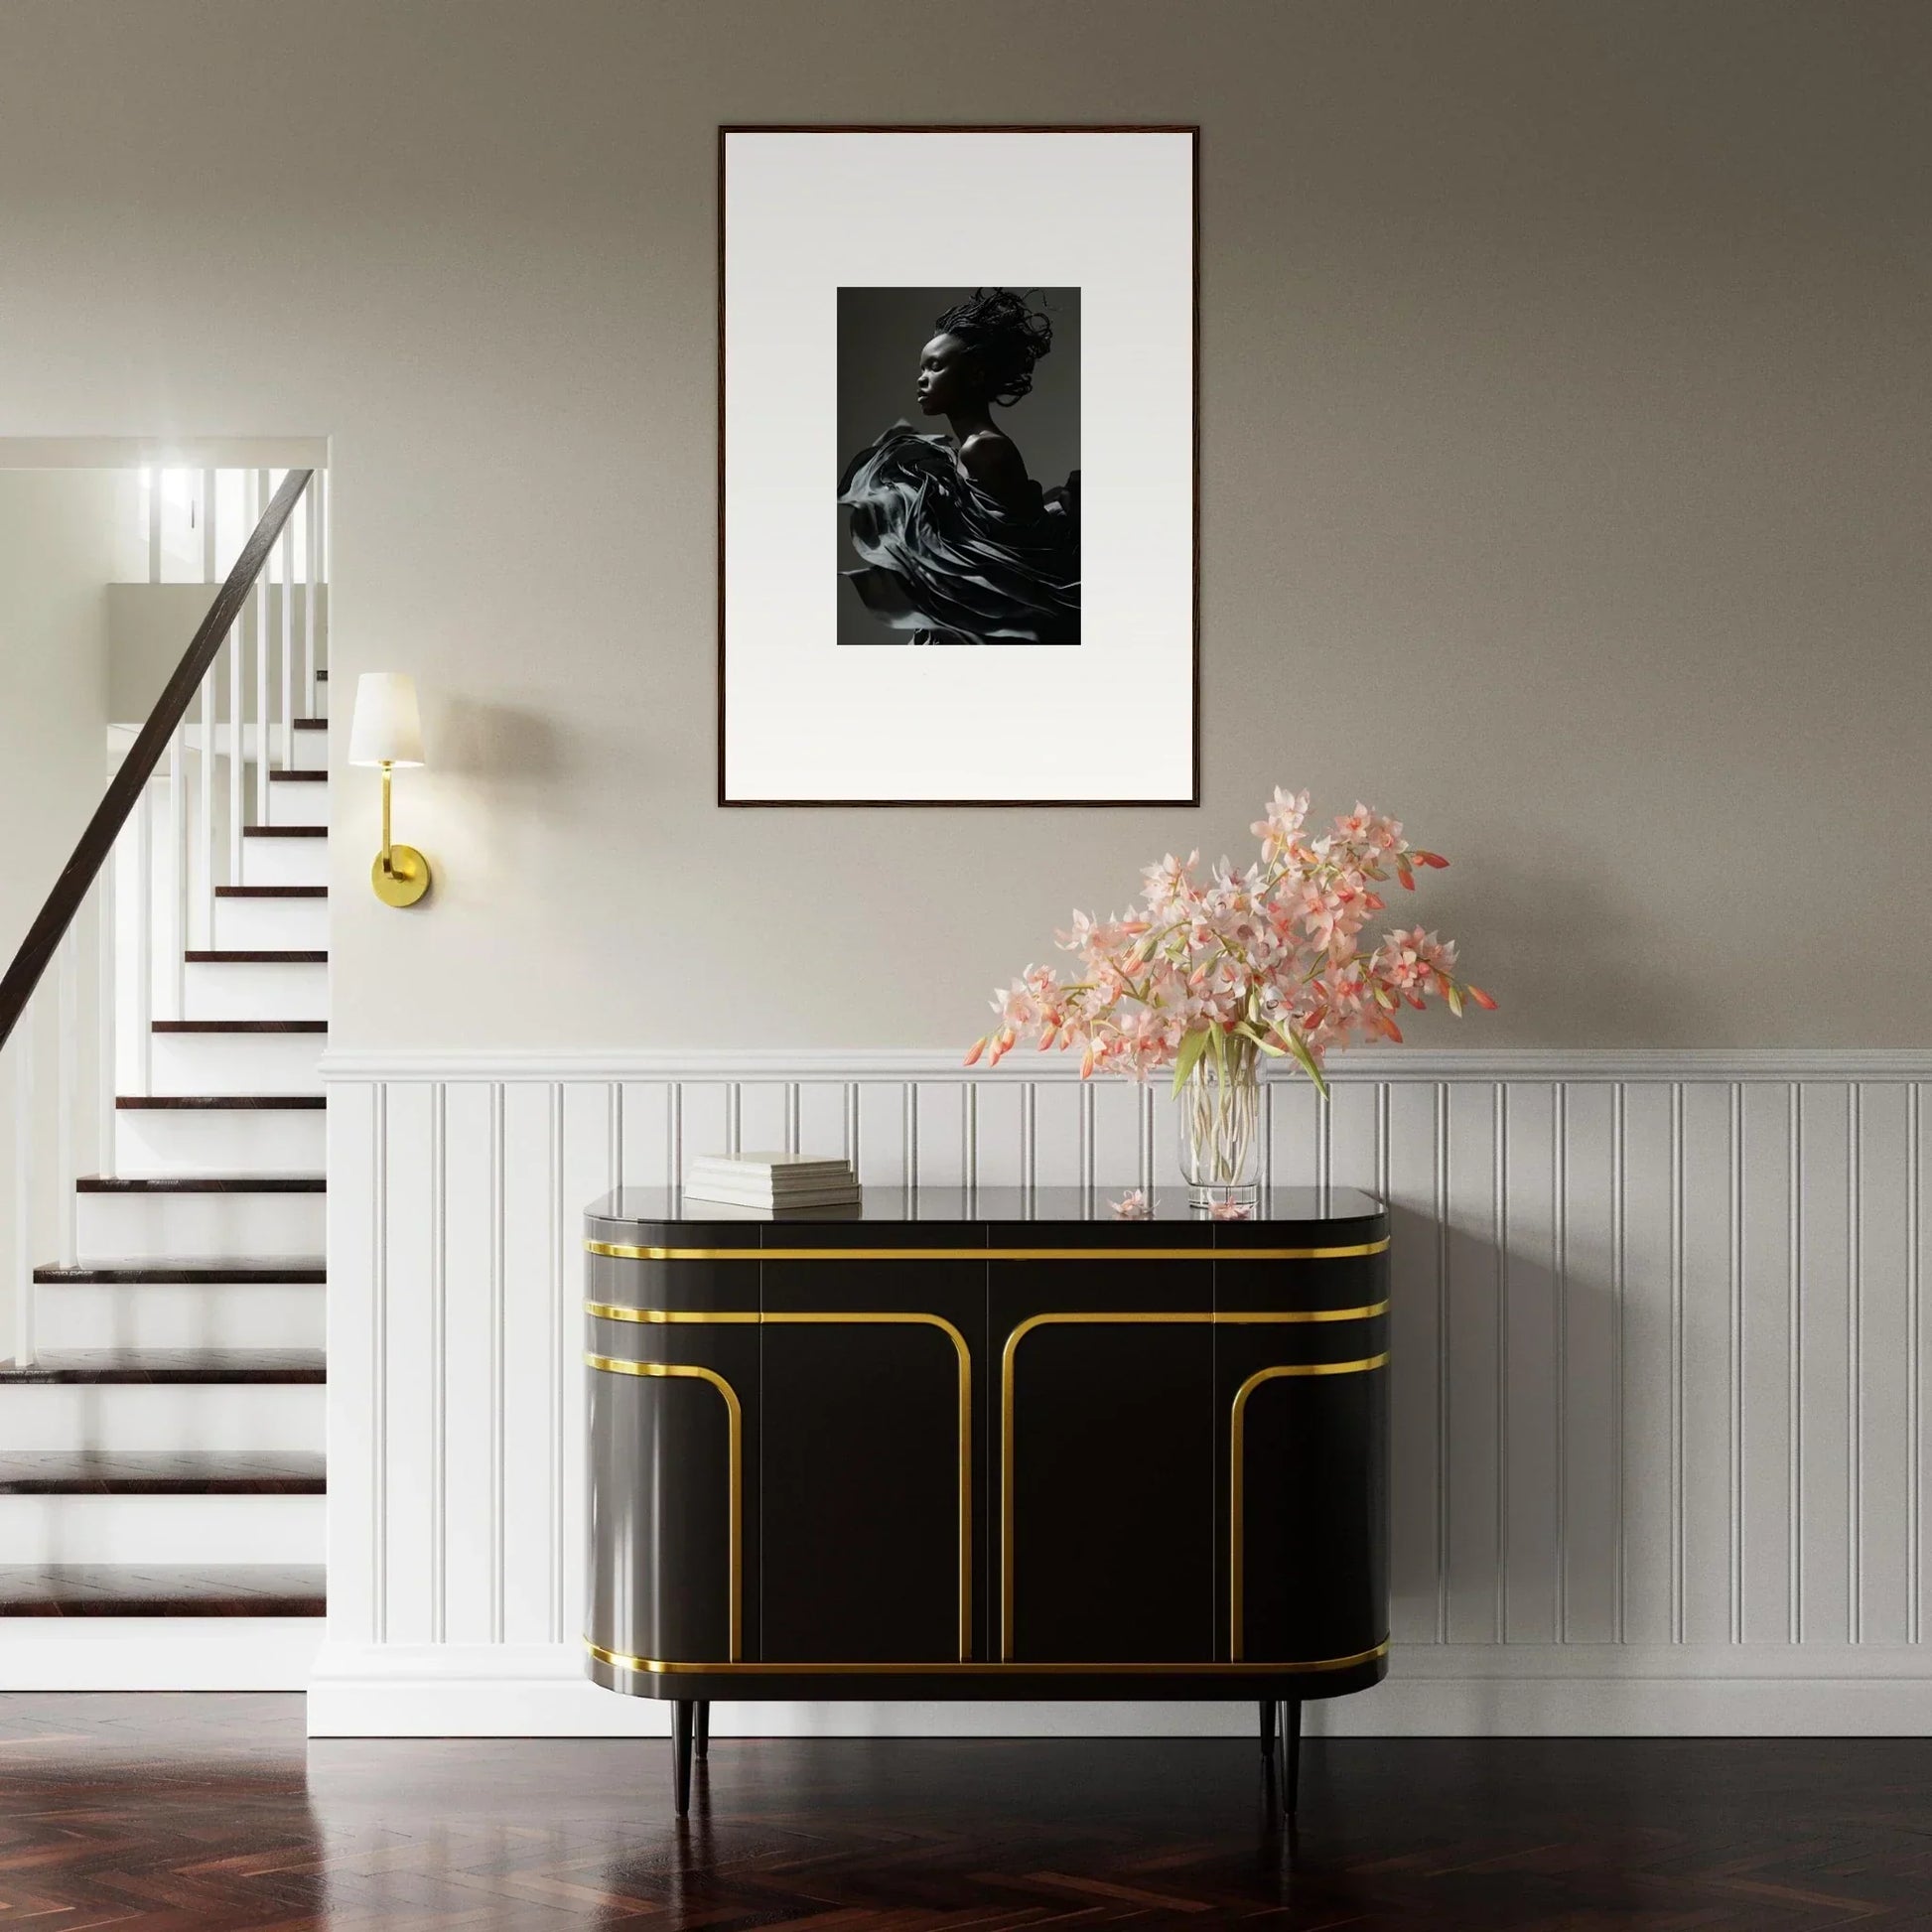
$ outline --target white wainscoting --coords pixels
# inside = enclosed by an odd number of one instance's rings
[[[1393,1205],[1393,1639],[1390,1683],[1311,1716],[1339,1732],[1932,1732],[1928,1608],[1926,1104],[1932,1053],[1477,1053],[1404,1049],[1338,1061],[1327,1107],[1299,1079],[1270,1087],[1267,1154],[1274,1181],[1356,1184]],[[578,1615],[582,1520],[581,1209],[614,1183],[661,1183],[707,1150],[781,1147],[852,1154],[866,1182],[1134,1184],[1174,1174],[1172,1111],[1160,1093],[1070,1078],[1065,1061],[1012,1060],[990,1075],[923,1053],[498,1055],[330,1055],[330,1618],[309,1705],[315,1733],[621,1733],[663,1729],[663,1707],[605,1695],[581,1679]],[[1245,1706],[720,1706],[723,1730],[1245,1730]]]

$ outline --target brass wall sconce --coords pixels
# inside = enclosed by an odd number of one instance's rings
[[[396,673],[362,673],[358,680],[348,752],[349,764],[379,766],[382,774],[382,848],[371,868],[371,884],[376,897],[389,906],[402,907],[417,903],[429,890],[433,879],[428,861],[417,848],[391,841],[391,773],[395,766],[422,766],[425,762],[417,699],[412,677]]]

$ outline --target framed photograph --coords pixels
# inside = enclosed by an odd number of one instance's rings
[[[1197,804],[1197,131],[1189,128],[725,128],[720,130],[720,799],[723,804]]]

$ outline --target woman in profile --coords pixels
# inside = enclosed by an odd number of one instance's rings
[[[922,414],[946,418],[952,434],[924,436],[900,421],[850,462],[841,481],[839,503],[851,509],[850,538],[864,566],[845,574],[872,615],[915,644],[1079,643],[1078,471],[1060,487],[1044,490],[1031,478],[1018,446],[993,419],[994,407],[1011,408],[1032,391],[1034,367],[1051,348],[1051,321],[1010,290],[981,290],[939,316],[919,357],[915,394]]]

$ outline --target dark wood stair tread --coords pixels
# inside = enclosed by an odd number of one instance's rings
[[[251,825],[243,828],[243,836],[250,838],[326,838],[329,834],[326,826],[271,826]]]
[[[326,1612],[326,1572],[322,1566],[269,1564],[202,1566],[119,1566],[115,1565],[0,1566],[0,1617],[140,1617],[167,1616],[318,1617]]]
[[[270,1095],[119,1096],[115,1101],[116,1109],[134,1111],[221,1110],[320,1111],[326,1108],[326,1097],[322,1095],[294,1094]]]
[[[329,888],[321,886],[248,886],[222,885],[214,887],[214,896],[219,898],[327,898]]]
[[[292,720],[294,729],[298,731],[326,731],[329,727],[329,720],[325,718],[309,717]]]
[[[322,1257],[293,1260],[286,1257],[243,1259],[191,1257],[160,1260],[127,1258],[71,1265],[46,1264],[33,1270],[36,1284],[55,1286],[121,1285],[318,1285],[326,1282],[326,1264]]]
[[[209,1348],[47,1350],[31,1367],[0,1366],[0,1386],[55,1384],[120,1385],[187,1384],[323,1384],[327,1380],[325,1352],[321,1349],[287,1348],[217,1349]]]
[[[289,964],[326,964],[330,954],[325,950],[267,949],[188,949],[184,955],[186,963],[222,964],[260,963]]]
[[[76,1191],[84,1193],[320,1193],[326,1191],[326,1176],[310,1173],[224,1174],[174,1174],[155,1176],[80,1176],[75,1180]]]
[[[151,1023],[152,1031],[159,1035],[322,1035],[329,1031],[329,1023],[324,1020],[156,1020]]]
[[[325,1494],[325,1456],[315,1451],[186,1451],[15,1450],[0,1453],[0,1494]]]
[[[297,782],[315,783],[327,782],[329,774],[326,770],[318,769],[287,768],[283,769],[270,769],[269,778],[272,783]]]

